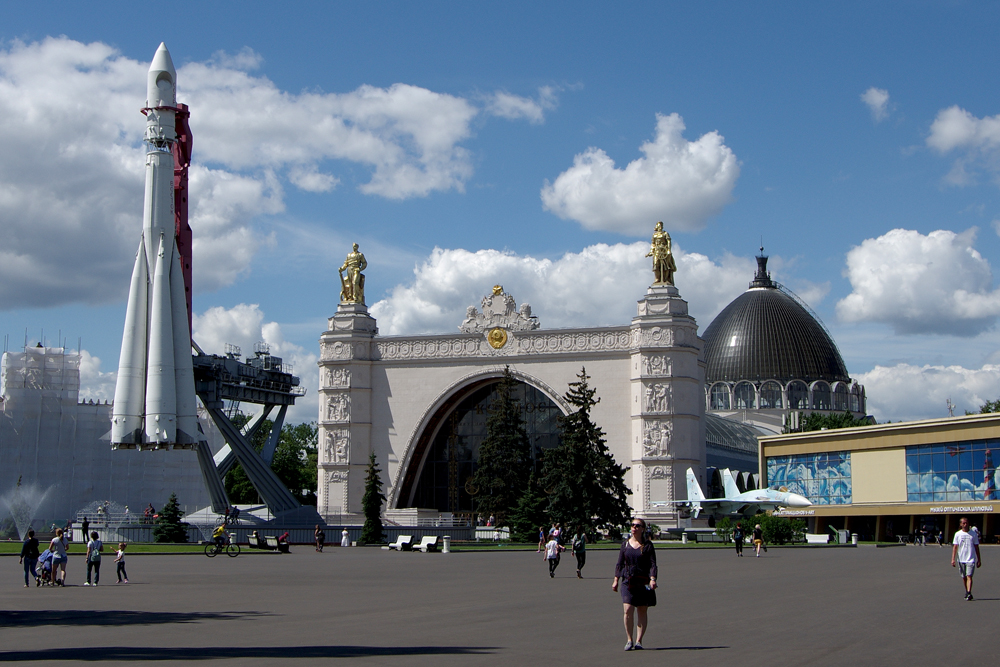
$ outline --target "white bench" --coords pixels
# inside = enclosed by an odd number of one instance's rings
[[[829,544],[830,534],[812,534],[806,533],[805,535],[807,544]]]
[[[411,549],[425,553],[437,551],[438,540],[439,540],[438,536],[424,536],[421,540],[420,544],[413,546]]]
[[[387,546],[382,547],[383,550],[388,550],[409,551],[412,549],[413,537],[410,535],[399,535],[395,543],[391,543]]]

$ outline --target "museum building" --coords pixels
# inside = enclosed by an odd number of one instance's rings
[[[949,541],[961,516],[967,516],[972,525],[978,526],[985,540],[993,542],[1000,526],[997,516],[1000,511],[994,451],[1000,456],[1000,414],[980,414],[964,416],[761,437],[759,459],[762,483],[772,487],[785,487],[808,498],[815,506],[801,510],[784,510],[778,515],[807,518],[810,532],[825,533],[830,527],[858,533],[861,538],[882,541],[911,540],[922,529],[934,535],[941,530]]]

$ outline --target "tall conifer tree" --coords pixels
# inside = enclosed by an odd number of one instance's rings
[[[508,526],[510,513],[528,486],[528,480],[533,468],[531,445],[525,429],[522,414],[523,405],[511,396],[515,383],[508,365],[499,384],[497,395],[490,405],[486,437],[480,445],[479,458],[472,482],[477,489],[476,508],[481,517],[495,516],[497,526]]]
[[[366,473],[365,490],[362,500],[362,507],[365,519],[360,540],[361,544],[377,544],[385,541],[381,516],[382,504],[385,500],[382,490],[383,486],[380,477],[380,472],[374,451],[372,451]]]
[[[560,522],[566,527],[582,526],[588,529],[603,527],[619,529],[629,523],[631,512],[627,497],[631,492],[624,483],[625,468],[617,463],[607,447],[602,429],[591,421],[590,409],[600,401],[595,399],[596,391],[588,386],[589,377],[583,368],[578,377],[580,381],[571,383],[564,399],[577,410],[560,419],[561,445],[545,453],[540,486],[550,495],[548,512],[552,520]]]

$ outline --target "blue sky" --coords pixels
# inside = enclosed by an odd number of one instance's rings
[[[992,271],[1000,250],[1000,129],[995,32],[1000,7],[978,3],[867,3],[675,4],[506,3],[492,7],[454,3],[235,5],[172,4],[176,22],[157,25],[144,5],[99,3],[8,7],[0,31],[0,97],[7,128],[0,131],[0,220],[8,231],[0,299],[0,329],[16,347],[27,337],[81,339],[89,357],[84,385],[97,397],[113,386],[127,286],[141,216],[143,74],[159,42],[166,41],[178,70],[178,98],[191,105],[197,173],[192,172],[192,224],[196,238],[196,337],[212,346],[266,337],[310,383],[319,335],[339,296],[336,269],[355,240],[369,260],[367,297],[384,333],[455,330],[465,311],[496,281],[533,306],[544,327],[627,323],[650,275],[640,247],[660,218],[671,232],[681,260],[677,283],[702,327],[747,285],[762,237],[775,277],[805,298],[833,332],[851,372],[867,386],[872,410],[883,419],[943,416],[947,397],[966,410],[1000,394],[1000,352],[995,329],[1000,301]]]

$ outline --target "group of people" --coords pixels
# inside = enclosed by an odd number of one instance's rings
[[[732,534],[735,545],[736,554],[739,558],[743,556],[743,548],[746,537],[746,535],[741,522],[737,522],[735,526]],[[767,548],[763,538],[763,531],[760,524],[756,524],[752,531],[752,543],[757,557],[759,557],[762,550],[766,552]]]
[[[234,506],[231,507],[227,506],[225,510],[225,514],[224,525],[238,525],[241,511],[238,507]]]
[[[539,536],[539,550],[535,553],[544,551],[543,559],[548,563],[550,577],[553,578],[560,561],[561,552],[567,550],[563,545],[563,531],[560,523],[553,523],[551,528],[547,532],[544,526],[540,527]],[[582,570],[586,561],[586,548],[587,540],[585,530],[578,526],[572,539],[571,548],[571,554],[576,557],[577,563],[576,575],[582,579]]]
[[[33,529],[29,529],[23,543],[19,562],[24,567],[24,588],[30,587],[30,578],[34,579],[36,587],[46,585],[56,587],[65,585],[68,559],[69,535],[62,528],[58,528],[47,549],[39,554],[39,543]],[[95,530],[88,535],[86,555],[87,575],[85,586],[98,585],[103,552],[103,544]],[[128,583],[125,562],[126,543],[121,541],[114,561],[117,566],[118,583]]]

